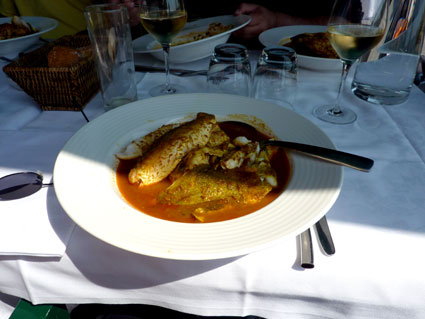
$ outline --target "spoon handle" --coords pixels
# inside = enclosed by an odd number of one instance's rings
[[[310,269],[314,267],[312,241],[310,229],[307,229],[307,230],[303,232],[299,235],[300,255],[300,263],[302,268]]]
[[[266,140],[261,142],[262,146],[269,145],[284,147],[290,149],[297,151],[334,163],[346,166],[355,169],[366,172],[370,170],[375,162],[372,159],[332,149],[316,146],[298,143],[291,142],[270,140]]]

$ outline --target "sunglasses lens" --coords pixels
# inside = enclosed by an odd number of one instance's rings
[[[27,172],[25,173],[19,173],[8,175],[4,177],[0,178],[0,200],[4,201],[7,200],[12,200],[22,198],[30,195],[38,191],[42,187],[42,183],[43,179],[41,175],[31,172]]]

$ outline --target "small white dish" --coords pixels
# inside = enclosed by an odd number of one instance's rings
[[[269,46],[284,45],[282,41],[303,33],[309,33],[326,32],[327,27],[320,25],[298,25],[292,26],[279,27],[267,30],[263,32],[259,35],[259,40],[265,47]],[[339,59],[320,58],[316,57],[301,55],[297,55],[298,66],[308,69],[320,71],[339,71],[342,69],[342,65]]]
[[[197,20],[186,24],[185,28],[180,32],[178,36],[183,36],[191,32],[195,32],[206,31],[211,23],[220,23],[224,26],[233,25],[233,28],[219,34],[192,42],[187,43],[171,47],[169,59],[170,63],[185,63],[195,61],[211,55],[216,45],[224,43],[229,39],[231,33],[245,26],[251,21],[250,17],[245,15],[235,16],[227,15],[229,16],[220,16]],[[149,53],[159,60],[163,61],[164,57],[162,48],[155,48],[157,41],[149,34],[148,34],[133,40],[133,49],[134,53]]]
[[[21,16],[22,19],[30,24],[38,30],[38,32],[24,36],[19,37],[5,40],[0,40],[0,56],[9,56],[14,55],[13,57],[17,56],[21,52],[30,47],[38,41],[41,35],[56,28],[59,23],[54,19],[45,17],[27,16]],[[3,18],[0,18],[0,24],[7,23],[11,23],[11,17],[7,17]]]
[[[136,101],[108,112],[87,124],[71,137],[59,154],[54,167],[54,185],[59,202],[70,217],[81,227],[94,236],[110,244],[135,253],[170,259],[191,260],[202,260],[223,258],[243,255],[272,245],[279,241],[292,238],[313,225],[329,210],[337,198],[341,189],[343,173],[342,167],[291,152],[292,173],[288,186],[275,200],[265,207],[245,216],[227,221],[203,224],[178,223],[155,218],[136,210],[121,195],[116,184],[116,167],[118,163],[115,155],[132,140],[148,133],[164,124],[192,118],[198,112],[214,113],[218,121],[229,119],[242,120],[253,117],[262,120],[280,139],[332,148],[334,144],[324,132],[310,121],[294,112],[275,104],[236,95],[220,94],[175,94]],[[245,114],[240,118],[234,114]]]

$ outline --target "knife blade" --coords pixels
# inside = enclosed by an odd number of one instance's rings
[[[207,70],[189,70],[185,69],[171,68],[170,73],[177,76],[190,76],[203,75],[207,75]],[[147,73],[151,72],[152,73],[156,73],[160,72],[161,73],[165,72],[165,71],[164,67],[147,66],[143,65],[135,65],[135,70],[139,72],[143,72]]]
[[[326,216],[323,216],[314,226],[315,229],[317,234],[318,238],[319,245],[324,253],[329,256],[334,254],[335,252],[335,247],[333,241],[327,221]]]

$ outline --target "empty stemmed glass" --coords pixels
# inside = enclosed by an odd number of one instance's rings
[[[316,108],[313,112],[315,116],[324,121],[339,124],[347,124],[355,121],[357,117],[353,111],[345,108],[341,110],[340,101],[341,93],[343,89],[348,72],[352,64],[361,56],[378,44],[382,38],[386,27],[388,11],[388,0],[337,0],[334,5],[328,25],[327,30],[328,37],[331,44],[339,56],[343,65],[341,78],[336,103],[331,105],[323,105]]]
[[[169,57],[171,42],[184,27],[187,21],[187,14],[184,5],[183,0],[146,0],[139,6],[140,10],[139,13],[141,22],[143,26],[161,45],[164,52],[165,74],[166,77],[165,84],[152,88],[150,91],[151,96],[155,96],[176,93],[181,93],[185,91],[184,88],[180,87],[177,85],[171,85],[169,79]]]

